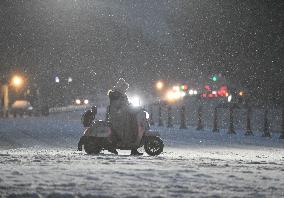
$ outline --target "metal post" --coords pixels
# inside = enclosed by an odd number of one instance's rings
[[[284,107],[282,110],[282,127],[281,134],[279,138],[282,139],[284,139]]]
[[[198,108],[198,114],[197,112],[198,120],[197,126],[196,130],[203,130],[202,119],[202,108],[201,104]]]
[[[251,111],[252,113],[251,107],[248,107],[247,110],[247,118],[246,122],[247,120],[246,125],[246,131],[245,135],[250,136],[248,135],[253,135],[253,133],[251,129]]]
[[[150,125],[154,125],[153,114],[153,108],[154,107],[150,106]]]
[[[228,133],[231,134],[236,134],[235,130],[234,129],[234,116],[233,118],[234,109],[231,105],[229,108],[229,128]]]
[[[168,120],[167,127],[169,128],[173,127],[172,118],[172,109],[170,105],[168,108]]]
[[[271,135],[269,131],[268,115],[268,109],[266,108],[264,112],[264,130],[263,128],[264,132],[262,136],[263,137],[271,137]]]
[[[2,86],[3,96],[3,117],[8,117],[9,101],[9,89],[7,84],[6,84]]]
[[[211,131],[215,132],[219,132],[218,125],[218,118],[217,107],[214,108],[213,121],[213,130]]]
[[[180,125],[180,129],[187,129],[186,122],[186,115],[185,117],[186,110],[184,105],[183,105],[180,112],[180,117],[181,121]]]
[[[158,123],[159,121],[158,126],[163,126],[162,115],[162,108],[160,104],[159,105],[159,110],[158,115],[159,113],[159,118]]]

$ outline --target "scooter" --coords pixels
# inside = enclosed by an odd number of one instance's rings
[[[115,132],[112,128],[112,124],[108,121],[97,120],[92,123],[91,126],[87,127],[79,141],[78,146],[78,150],[81,151],[84,149],[87,154],[99,154],[103,150],[116,150],[114,149],[127,150],[135,149],[143,147],[146,153],[151,156],[157,156],[163,152],[164,144],[158,132],[151,130],[148,120],[150,115],[145,111],[140,109],[135,111],[137,112],[134,114],[137,126],[136,127],[136,137],[134,141],[130,143],[124,143],[123,141],[119,141],[114,137],[116,136]]]

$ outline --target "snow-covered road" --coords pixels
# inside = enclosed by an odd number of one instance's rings
[[[80,112],[75,113],[59,114],[45,118],[38,117],[34,118],[21,118],[5,120],[0,120],[0,143],[1,147],[0,154],[0,195],[4,197],[126,197],[284,197],[284,141],[277,138],[278,134],[274,135],[272,139],[261,138],[257,132],[254,137],[247,137],[243,135],[227,135],[224,130],[219,134],[214,134],[210,131],[195,131],[193,127],[185,130],[157,128],[166,142],[164,153],[157,157],[151,157],[146,155],[137,157],[129,156],[129,151],[120,151],[118,156],[107,153],[99,155],[86,155],[85,153],[76,151],[76,144],[81,131],[80,120]]]

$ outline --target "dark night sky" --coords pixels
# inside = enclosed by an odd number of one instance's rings
[[[141,89],[149,89],[155,80],[162,79],[173,81],[184,81],[205,78],[212,73],[221,73],[232,82],[240,84],[256,93],[261,94],[265,90],[270,90],[270,95],[277,98],[284,95],[284,62],[283,58],[284,50],[284,0],[267,1],[259,0],[248,1],[226,0],[221,1],[207,0],[193,1],[167,0],[140,1],[92,0],[8,1],[3,0],[0,4],[0,72],[4,74],[10,70],[18,69],[24,71],[36,81],[44,82],[53,78],[57,75],[73,77],[78,86],[85,84],[85,89],[90,89],[95,85],[107,90],[120,77],[124,77],[130,82],[132,86]]]

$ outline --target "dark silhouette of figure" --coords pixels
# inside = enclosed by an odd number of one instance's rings
[[[96,106],[92,106],[91,109],[86,111],[82,116],[81,121],[84,127],[90,127],[95,119],[96,113],[97,115],[97,108]]]
[[[134,113],[129,111],[129,104],[126,92],[129,86],[122,77],[119,80],[113,88],[114,89],[110,90],[108,94],[110,102],[108,119],[111,123],[114,134],[113,138],[114,142],[120,141],[126,144],[130,144],[132,142],[136,140],[137,136],[136,132],[138,131],[137,126],[136,118],[134,114]],[[141,155],[144,153],[138,153],[137,148],[133,148],[131,151],[131,155]],[[111,152],[115,153],[117,152],[114,148]]]

